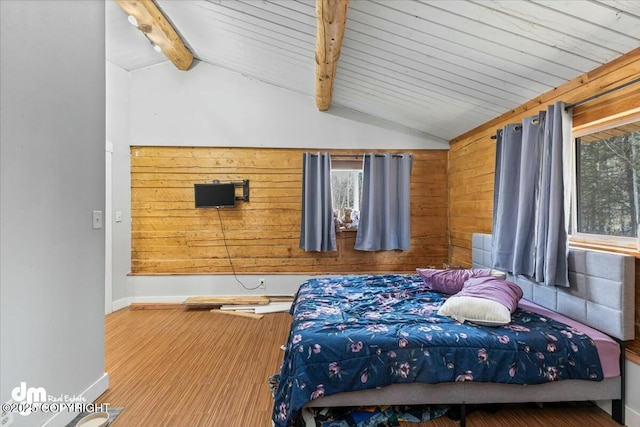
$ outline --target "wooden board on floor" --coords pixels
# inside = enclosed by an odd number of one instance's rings
[[[182,309],[185,307],[180,303],[131,303],[129,306],[130,310],[165,310],[178,309]]]
[[[242,312],[234,311],[222,311],[217,309],[213,309],[209,312],[216,314],[232,315],[233,316],[245,317],[254,319],[258,320],[265,316],[261,314],[259,314]]]
[[[271,303],[276,302],[293,302],[294,298],[293,296],[270,296],[269,298]]]
[[[291,307],[291,302],[280,302],[278,303],[271,303],[266,305],[255,307],[255,313],[260,314],[267,313],[284,312],[288,312]]]
[[[268,297],[260,296],[204,296],[200,297],[188,297],[182,304],[189,305],[211,305],[215,306],[224,305],[264,305],[269,304],[270,301]]]
[[[228,311],[232,310],[236,311],[239,310],[253,310],[258,307],[267,306],[269,305],[222,305],[219,309],[223,311]]]

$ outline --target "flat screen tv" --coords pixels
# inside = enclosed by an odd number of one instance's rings
[[[236,196],[235,195],[235,185],[232,183],[209,183],[207,184],[194,184],[195,206],[197,208],[208,208],[231,207],[235,207]]]

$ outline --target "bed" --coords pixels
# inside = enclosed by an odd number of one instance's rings
[[[510,324],[499,328],[472,325],[437,315],[437,309],[447,297],[424,288],[421,277],[414,275],[349,276],[338,278],[316,278],[302,284],[292,308],[294,317],[276,392],[273,419],[275,426],[295,426],[302,407],[443,404],[461,405],[461,425],[465,424],[464,405],[490,403],[612,400],[612,417],[624,425],[624,390],[623,349],[608,337],[613,337],[621,343],[634,338],[634,257],[571,248],[569,256],[571,288],[542,287],[523,277],[507,277],[521,288],[524,297]],[[491,235],[474,234],[473,239],[473,268],[490,267]],[[579,353],[587,356],[578,360],[573,356]],[[606,352],[607,356],[600,362],[600,356]]]

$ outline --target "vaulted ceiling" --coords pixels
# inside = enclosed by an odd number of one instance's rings
[[[333,89],[332,105],[360,112],[380,121],[392,123],[434,137],[449,140],[611,60],[640,46],[640,0],[374,0],[350,0],[346,28]],[[309,102],[315,104],[315,68],[316,30],[315,0],[154,0],[183,38],[197,60],[234,71],[258,80],[309,96]],[[107,61],[131,71],[168,61],[164,54],[155,52],[143,34],[128,23],[126,14],[113,0],[107,2]]]

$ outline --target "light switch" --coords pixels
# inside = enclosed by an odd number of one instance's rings
[[[92,229],[102,229],[103,225],[102,211],[93,211],[92,214]]]
[[[115,222],[122,222],[122,212],[120,211],[116,211],[115,214]]]

